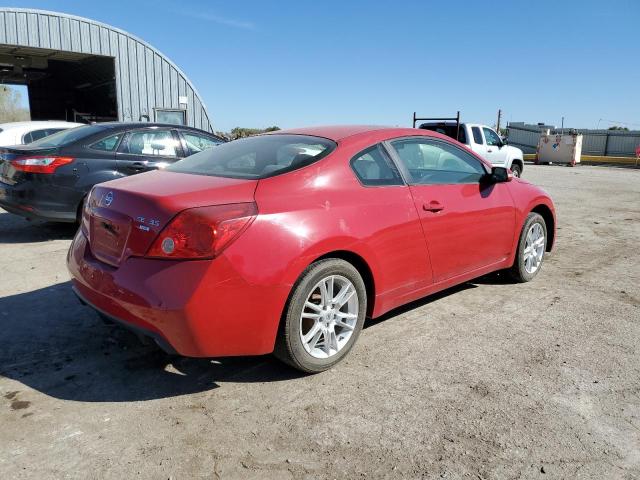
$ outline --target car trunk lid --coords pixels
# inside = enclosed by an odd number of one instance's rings
[[[253,202],[257,180],[247,180],[161,171],[153,171],[100,184],[94,187],[83,220],[82,229],[88,237],[92,254],[98,259],[113,266],[117,266],[129,256],[143,256],[161,231],[177,213],[186,209],[205,206],[249,202]]]
[[[54,148],[44,148],[36,149],[26,146],[18,146],[4,147],[0,148],[0,182],[11,185],[19,184],[28,179],[30,174],[16,169],[11,163],[11,161],[19,158],[23,158],[31,156],[41,156],[55,154],[58,150]]]

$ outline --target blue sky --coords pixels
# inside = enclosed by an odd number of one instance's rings
[[[34,0],[28,2],[14,1],[12,6],[60,11],[96,19],[131,32],[166,54],[186,73],[204,98],[216,130],[228,130],[234,127],[296,126],[341,123],[409,125],[413,110],[423,115],[447,116],[461,109],[463,120],[494,124],[497,108],[502,108],[505,121],[546,122],[557,125],[565,115],[565,126],[582,127],[609,126],[611,120],[640,129],[640,0],[431,1],[427,0],[385,2],[363,1],[267,1],[130,0],[126,1]]]

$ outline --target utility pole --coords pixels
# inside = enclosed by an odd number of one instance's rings
[[[496,129],[498,134],[500,135],[500,131],[501,115],[501,109],[498,110],[497,120]]]

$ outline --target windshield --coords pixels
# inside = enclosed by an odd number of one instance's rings
[[[324,157],[334,150],[336,145],[333,141],[319,137],[283,134],[263,135],[241,139],[226,143],[193,155],[166,168],[168,171],[235,178],[260,179],[276,175],[308,165]]]
[[[104,130],[105,127],[96,124],[90,125],[77,127],[60,131],[51,135],[27,144],[30,146],[37,147],[57,147],[66,145]]]

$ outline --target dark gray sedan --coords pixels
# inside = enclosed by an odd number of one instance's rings
[[[210,133],[190,127],[151,123],[123,123],[116,122],[88,125],[66,130],[26,145],[0,148],[0,206],[9,212],[29,218],[36,218],[59,222],[75,222],[79,219],[84,199],[93,185],[109,180],[164,167],[190,155],[221,144],[224,140]]]

